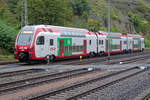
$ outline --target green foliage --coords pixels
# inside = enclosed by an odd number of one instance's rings
[[[84,14],[85,13],[87,13],[88,14],[90,10],[91,9],[89,4],[87,0],[70,0],[70,6],[72,7],[74,15],[75,14],[76,15],[80,15],[80,16]]]
[[[102,30],[107,31],[107,0],[28,0],[28,17],[29,19],[28,24],[35,24],[33,25],[40,24],[47,24],[63,26],[67,26],[83,28],[88,28],[88,29],[93,31]],[[127,0],[112,0],[111,5],[111,31],[114,32],[126,32],[130,29],[134,32],[141,33],[147,36],[149,36],[150,30],[150,4],[147,3],[143,0],[131,0],[135,2],[133,3],[138,3],[138,5],[129,5]],[[16,26],[19,30],[20,29],[21,19],[21,9],[22,0],[0,0],[0,42],[1,40],[0,46],[11,51],[12,51],[13,45],[17,31],[15,30]],[[149,40],[144,40],[146,41],[146,45],[150,45]],[[148,0],[146,1],[149,2]]]
[[[0,19],[0,47],[7,50],[11,52],[13,52],[13,48],[15,39],[17,32],[15,29],[7,25],[6,22],[5,22]]]
[[[87,28],[88,27],[87,23],[87,19],[85,18],[83,18],[79,16],[74,16],[74,21],[70,23],[71,28],[72,27],[81,28]]]
[[[147,3],[142,0],[138,0],[139,3],[137,7],[135,8],[142,13],[146,13],[148,10],[148,5],[146,4]]]
[[[132,21],[137,32],[139,33],[141,30],[141,26],[140,28],[141,24],[140,26],[141,22],[141,20],[139,16],[135,15],[134,17],[133,15]]]
[[[16,7],[18,0],[6,0],[7,3],[9,7],[10,12],[14,14],[16,14],[16,9],[17,5]]]
[[[29,20],[29,24],[46,24],[59,25],[63,25],[61,26],[65,25],[66,22],[74,20],[73,19],[71,7],[70,9],[67,5],[67,0],[28,0],[28,12]]]
[[[0,47],[0,61],[13,60],[14,60],[14,58],[13,54],[11,54],[8,50],[4,49],[1,49]]]
[[[99,31],[100,29],[100,25],[98,21],[97,20],[89,19],[88,20],[88,29],[91,31]]]
[[[120,32],[120,31],[116,26],[112,25],[111,24],[110,30],[111,28],[111,32]]]
[[[150,48],[150,40],[146,39],[145,39],[144,43],[145,41],[145,46],[146,48]]]
[[[130,12],[129,15],[130,21],[133,25],[137,33],[141,33],[141,32],[145,35],[149,33],[150,31],[150,25],[148,21],[144,19],[140,18],[142,17],[136,14],[134,14]]]
[[[14,6],[13,8],[12,8],[8,6],[7,0],[6,1],[4,0],[1,1],[1,0],[0,1],[0,18],[8,22],[7,23],[7,24],[15,26],[16,24],[15,14],[16,13],[12,14],[11,10],[15,10]],[[14,0],[13,0],[11,1],[16,1]]]

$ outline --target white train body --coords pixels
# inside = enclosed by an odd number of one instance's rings
[[[87,56],[92,55],[90,56],[103,55],[108,53],[121,53],[139,51],[143,51],[145,47],[144,43],[144,39],[142,36],[138,35],[126,34],[124,35],[120,33],[109,33],[100,31],[98,32],[89,32],[87,29],[71,28],[46,25],[38,25],[36,26],[25,26],[19,33],[16,39],[15,45],[15,49],[14,53],[15,57],[21,61],[21,62],[29,60],[42,60],[47,59],[47,57],[53,60],[57,58],[63,58],[81,56]]]

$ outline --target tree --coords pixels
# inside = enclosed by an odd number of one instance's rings
[[[88,29],[91,31],[99,31],[100,29],[100,25],[97,20],[89,19],[88,20]]]
[[[72,21],[73,19],[72,14],[73,16],[72,11],[72,9],[67,6],[68,2],[67,0],[28,0],[28,12],[29,24],[44,24],[61,25],[66,25],[64,24],[68,21]]]
[[[71,8],[72,6],[73,12],[73,13],[81,16],[82,15],[86,13],[88,14],[90,10],[91,9],[87,0],[71,0],[70,3]]]

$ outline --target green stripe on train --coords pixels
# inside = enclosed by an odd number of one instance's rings
[[[141,40],[138,40],[138,45],[142,44],[141,43]]]

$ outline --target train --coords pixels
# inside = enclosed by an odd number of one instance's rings
[[[20,62],[37,61],[42,61],[40,60],[49,61],[53,61],[56,59],[70,58],[75,57],[84,56],[88,57],[97,56],[101,56],[109,54],[107,53],[114,54],[123,53],[140,52],[144,51],[145,46],[144,41],[144,37],[140,35],[132,34],[118,33],[99,31],[94,32],[90,31],[87,29],[73,28],[57,26],[49,25],[32,25],[30,26],[26,26],[21,29],[16,38],[14,48],[14,57],[20,61]]]

